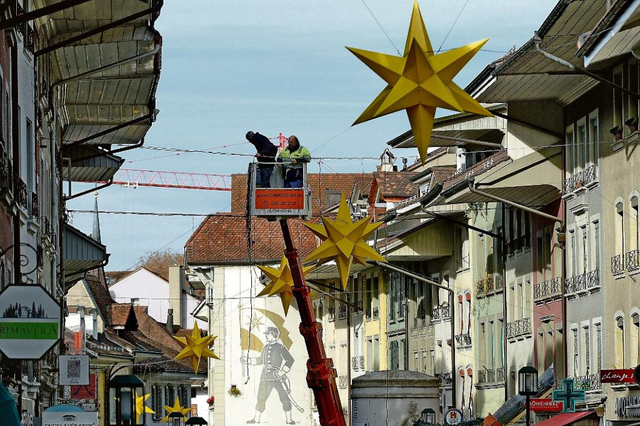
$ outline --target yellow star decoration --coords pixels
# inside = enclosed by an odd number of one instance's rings
[[[431,135],[435,113],[437,107],[487,116],[493,115],[451,80],[482,47],[489,40],[486,39],[435,55],[430,41],[416,0],[414,5],[403,57],[399,57],[347,47],[351,52],[389,84],[355,121],[353,125],[404,109],[406,109],[422,163],[424,164]]]
[[[173,336],[184,349],[174,358],[177,360],[190,357],[194,373],[197,373],[200,359],[209,357],[217,359],[221,359],[216,354],[209,349],[209,346],[214,343],[217,336],[206,336],[202,337],[198,328],[197,323],[194,323],[194,327],[191,334],[183,337]]]
[[[160,420],[161,424],[163,422],[167,422],[168,420],[169,415],[174,412],[180,412],[185,416],[192,410],[188,407],[182,407],[180,404],[179,399],[176,395],[175,403],[174,403],[173,407],[167,405],[163,406],[167,413],[165,417]]]
[[[145,413],[149,413],[154,414],[156,413],[149,407],[145,405],[145,401],[149,398],[151,394],[146,394],[142,396],[137,396],[137,394],[134,390],[134,397],[136,401],[136,409],[135,407],[136,415],[136,423],[140,423],[140,416]]]
[[[279,269],[265,266],[258,266],[270,280],[270,282],[266,286],[257,296],[262,296],[266,295],[271,296],[276,294],[280,296],[286,317],[293,295],[292,290],[294,283],[288,259],[283,255]],[[304,277],[312,270],[314,266],[303,267],[302,273]]]
[[[354,223],[351,218],[348,206],[343,194],[335,222],[322,216],[322,224],[303,223],[307,227],[323,241],[321,245],[309,255],[306,261],[318,260],[318,265],[334,260],[337,264],[342,286],[346,289],[347,282],[352,260],[364,265],[367,258],[385,262],[387,261],[364,241],[380,224],[370,224],[371,218],[367,217]]]

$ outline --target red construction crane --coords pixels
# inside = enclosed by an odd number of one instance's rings
[[[227,175],[165,171],[142,170],[136,169],[119,169],[116,173],[113,179],[113,184],[117,184],[130,187],[144,186],[155,187],[189,189],[220,191],[231,191],[231,176]]]

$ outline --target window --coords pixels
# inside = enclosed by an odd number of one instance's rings
[[[595,324],[596,332],[596,367],[595,371],[600,371],[602,368],[602,326],[600,323],[596,323],[598,324]]]
[[[631,210],[630,227],[630,233],[629,250],[640,250],[640,228],[638,225],[639,212],[638,201],[638,196],[636,195],[631,198],[630,203]]]
[[[373,367],[374,365],[374,358],[373,353],[374,355],[373,346],[373,337],[369,336],[370,337],[367,337],[367,371],[374,371]]]
[[[393,370],[399,370],[400,363],[399,358],[399,348],[398,341],[391,341],[389,346],[390,356],[390,369]]]
[[[589,164],[597,166],[599,158],[599,147],[601,139],[598,116],[598,112],[597,110],[589,114],[589,151],[588,160]],[[594,178],[596,177],[594,174]]]
[[[632,57],[628,63],[628,81],[625,87],[627,87],[634,93],[638,93],[638,60]],[[634,118],[636,121],[636,131],[637,129],[638,107],[638,100],[630,96],[626,96],[627,101],[625,113],[625,124],[630,123]],[[633,133],[629,127],[629,133]]]
[[[577,137],[576,146],[577,150],[576,157],[577,161],[576,168],[573,173],[584,170],[587,163],[588,148],[587,144],[588,144],[586,124],[584,119],[578,122],[577,129]]]
[[[421,371],[425,374],[427,374],[428,373],[427,368],[427,352],[426,350],[422,350],[422,367]]]
[[[462,270],[469,269],[470,265],[470,249],[468,237],[468,231],[464,227],[457,226],[455,229],[455,237],[454,241],[455,249],[455,258],[456,262],[457,270]]]
[[[572,329],[573,345],[573,377],[578,377],[579,375],[579,341],[578,332],[577,328],[573,328],[575,329]]]
[[[365,303],[366,316],[367,320],[371,320],[372,295],[372,285],[371,278],[367,278],[365,281],[365,299],[364,303]]]
[[[372,303],[372,315],[374,320],[378,318],[379,316],[379,279],[377,276],[373,278]]]
[[[599,270],[600,258],[599,260],[600,254],[600,246],[599,225],[599,221],[595,221],[592,223],[593,235],[593,239],[594,243],[592,248],[593,252],[593,256],[591,265],[593,270]]]
[[[584,352],[585,356],[584,357],[584,375],[589,375],[592,371],[590,368],[591,357],[590,351],[591,353],[590,346],[590,330],[589,325],[585,325],[583,328]]]
[[[162,418],[163,409],[162,390],[161,386],[158,384],[153,384],[152,387],[152,407],[151,407],[154,412],[153,416],[153,420],[157,421]]]
[[[388,296],[389,304],[389,313],[388,313],[390,322],[394,322],[396,319],[397,306],[398,298],[398,290],[400,278],[400,274],[396,272],[392,272],[389,276],[389,298]]]
[[[577,167],[577,151],[576,142],[574,136],[573,126],[570,126],[567,130],[565,137],[566,139],[566,146],[570,148],[567,157],[567,170],[570,176],[574,171]]]
[[[640,314],[636,311],[631,317],[631,321],[633,325],[632,327],[631,346],[630,344],[631,353],[630,357],[632,365],[638,365],[638,361],[640,358]]]
[[[624,368],[626,364],[625,361],[625,347],[624,324],[624,318],[621,314],[620,316],[616,318],[615,341],[615,356],[616,368]]]
[[[618,126],[622,127],[623,123],[624,111],[624,103],[626,96],[624,93],[619,90],[614,88],[613,91],[613,122],[614,126]],[[622,86],[624,85],[623,80],[623,70],[622,66],[621,66],[614,70],[613,77],[613,83]]]
[[[380,369],[379,356],[380,340],[378,335],[375,335],[373,341],[374,356],[373,359],[373,371],[379,371]]]
[[[191,405],[189,395],[187,391],[188,387],[183,384],[182,384],[178,386],[178,395],[180,403],[182,407],[188,407]]]
[[[175,402],[175,395],[174,386],[170,384],[169,384],[165,386],[165,401],[167,404],[171,404]]]
[[[615,227],[616,253],[623,254],[625,249],[624,234],[624,216],[623,203],[619,201],[616,205],[616,218]]]

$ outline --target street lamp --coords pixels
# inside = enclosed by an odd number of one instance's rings
[[[420,416],[416,422],[414,422],[414,426],[422,426],[431,425],[435,423],[435,412],[432,408],[427,408],[422,411]]]
[[[167,426],[181,426],[182,424],[182,420],[184,419],[184,415],[180,412],[173,412],[168,415],[168,417]]]
[[[524,366],[518,372],[518,393],[521,395],[526,396],[526,425],[530,426],[530,396],[538,394],[538,372],[533,366]]]
[[[145,416],[137,416],[135,410],[136,404],[135,395],[144,395],[144,383],[135,375],[129,374],[127,375],[119,375],[114,377],[109,381],[107,386],[109,394],[107,416],[107,425],[112,426],[141,426],[145,425]],[[136,418],[139,417],[139,422]]]

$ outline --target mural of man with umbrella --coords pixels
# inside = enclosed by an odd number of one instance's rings
[[[269,396],[274,389],[277,392],[285,414],[287,424],[291,425],[297,423],[292,420],[291,411],[294,404],[298,410],[303,410],[295,403],[290,394],[289,381],[286,376],[294,362],[294,359],[288,350],[282,343],[278,342],[279,332],[278,328],[274,327],[267,327],[265,334],[266,343],[262,349],[260,356],[253,358],[240,357],[243,364],[256,365],[263,365],[263,369],[261,374],[254,417],[246,422],[248,424],[260,423],[260,418],[266,407],[266,403]]]

